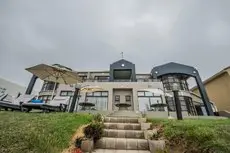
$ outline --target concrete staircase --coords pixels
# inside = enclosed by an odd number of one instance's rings
[[[150,153],[149,150],[149,145],[148,140],[144,139],[144,131],[141,130],[141,125],[138,121],[138,117],[133,117],[135,116],[129,117],[122,117],[122,114],[118,114],[121,116],[107,117],[105,118],[104,123],[105,127],[103,136],[100,140],[99,139],[95,145],[96,150],[94,151],[97,153]]]

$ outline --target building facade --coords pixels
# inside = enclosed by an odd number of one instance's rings
[[[83,82],[77,85],[82,87],[87,86],[98,86],[103,90],[90,93],[81,92],[74,111],[80,111],[84,108],[78,104],[83,102],[92,103],[95,105],[91,110],[102,112],[110,112],[118,110],[117,103],[126,103],[130,104],[129,110],[137,112],[144,112],[161,117],[169,115],[167,113],[175,114],[176,109],[174,99],[173,97],[165,96],[166,94],[173,95],[173,85],[178,85],[179,98],[183,115],[187,116],[206,115],[213,115],[213,110],[203,86],[200,83],[199,73],[194,68],[176,63],[170,63],[153,68],[149,74],[137,74],[135,68],[135,64],[123,59],[115,62],[110,65],[110,69],[106,71],[96,71],[78,72],[78,74],[81,78]],[[193,98],[190,92],[187,81],[188,77],[195,77],[198,81],[199,89],[203,92],[201,97],[202,101],[198,103],[194,103]],[[50,82],[44,82],[43,86],[39,95],[39,98],[47,102],[51,100],[52,91],[54,87],[54,83]],[[69,85],[59,84],[55,90],[54,96],[73,96],[75,85]],[[164,94],[148,92],[148,89],[157,89],[163,91]],[[199,113],[199,107],[205,107],[201,110],[206,113]]]
[[[215,104],[218,110],[221,111],[226,111],[224,110],[230,111],[230,95],[229,97],[230,89],[230,67],[228,67],[226,68],[214,75],[203,82],[204,85],[208,95],[211,101],[215,102]],[[195,87],[190,90],[199,95],[200,95],[199,91],[197,87]]]

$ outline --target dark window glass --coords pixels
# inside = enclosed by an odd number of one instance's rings
[[[41,92],[42,91],[52,91],[54,89],[55,83],[53,82],[48,82],[46,80],[43,84]],[[55,90],[57,89],[59,84],[57,82]]]
[[[73,96],[73,93],[75,92],[71,91],[61,91],[60,94],[60,96]]]
[[[173,84],[176,83],[178,84],[179,90],[184,90],[188,91],[189,90],[187,82],[184,77],[183,79],[182,77],[177,75],[172,75],[174,76],[165,76],[161,78],[162,81],[165,89],[168,90],[172,90],[173,88]]]
[[[126,102],[130,102],[131,100],[131,96],[130,95],[126,95],[125,98],[126,98]]]
[[[109,76],[95,76],[94,79],[100,82],[107,81],[109,80]]]

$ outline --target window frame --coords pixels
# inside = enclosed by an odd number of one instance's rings
[[[126,102],[131,102],[131,96],[130,95],[126,95],[125,98]]]
[[[59,95],[62,97],[74,96],[72,95],[74,95],[74,91],[68,90],[61,90]],[[66,95],[61,94],[63,93],[66,93]]]

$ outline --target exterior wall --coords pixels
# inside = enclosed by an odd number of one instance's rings
[[[120,89],[116,89],[118,90],[114,89],[113,92],[113,101],[111,102],[115,102],[115,96],[118,95],[120,96],[120,102],[125,103],[126,103],[125,95],[126,97],[126,95],[130,95],[131,97],[131,102],[130,100],[131,106],[127,108],[129,109],[127,110],[134,110],[133,96],[131,95],[133,95],[132,90],[133,89],[126,89],[128,90]],[[118,110],[118,106],[117,108],[114,104],[113,106],[113,110]]]
[[[209,82],[206,83],[205,86],[208,95],[211,101],[215,102],[216,105],[218,110],[223,111],[221,110],[226,110],[230,111],[230,95],[229,97],[230,89],[230,77],[228,73],[226,72],[222,74]],[[197,88],[193,92],[199,95],[201,95],[200,94]]]
[[[24,87],[15,83],[8,81],[4,79],[0,78],[0,88],[4,88],[6,89],[5,93],[15,97],[16,96],[17,96],[20,91],[21,94],[25,94],[26,88],[27,87]]]
[[[126,91],[131,95],[131,100],[132,104],[133,104],[131,108],[135,111],[139,111],[139,104],[137,92],[141,90],[151,88],[155,88],[155,89],[159,88],[163,90],[163,86],[162,82],[86,82],[79,84],[82,86],[88,86],[86,85],[93,86],[98,86],[104,90],[102,91],[108,91],[108,111],[113,111],[119,109],[115,106],[113,106],[115,102],[114,101],[114,91],[117,92],[122,95],[124,95],[119,98],[125,97],[124,96],[127,94]],[[74,91],[74,87],[69,85],[61,84],[59,84],[59,86],[56,92],[56,96],[60,96],[61,91]],[[81,102],[85,101],[86,92],[83,92],[79,94],[81,94],[81,99],[80,97],[79,102]],[[165,99],[166,98],[162,97],[163,101],[163,103],[165,103]],[[46,95],[49,94],[51,95],[53,93],[46,93]],[[120,101],[125,101],[125,99],[121,99]],[[43,96],[45,93],[44,91]]]
[[[59,86],[56,92],[56,96],[60,96],[61,91],[74,91],[74,89],[75,91],[74,86],[67,85],[63,84],[59,84]]]
[[[138,97],[137,92],[141,90],[141,89],[154,88],[159,88],[163,90],[163,86],[161,82],[84,82],[82,85],[82,86],[87,85],[98,86],[105,90],[103,91],[108,91],[108,110],[111,111],[113,110],[113,103],[114,105],[113,96],[114,96],[113,91],[115,89],[122,89],[126,90],[128,89],[132,89],[132,93],[133,97],[132,96],[133,104],[134,111],[138,111],[139,110]],[[85,97],[85,93],[82,93],[82,98]],[[165,100],[163,97],[163,102],[165,102]]]

